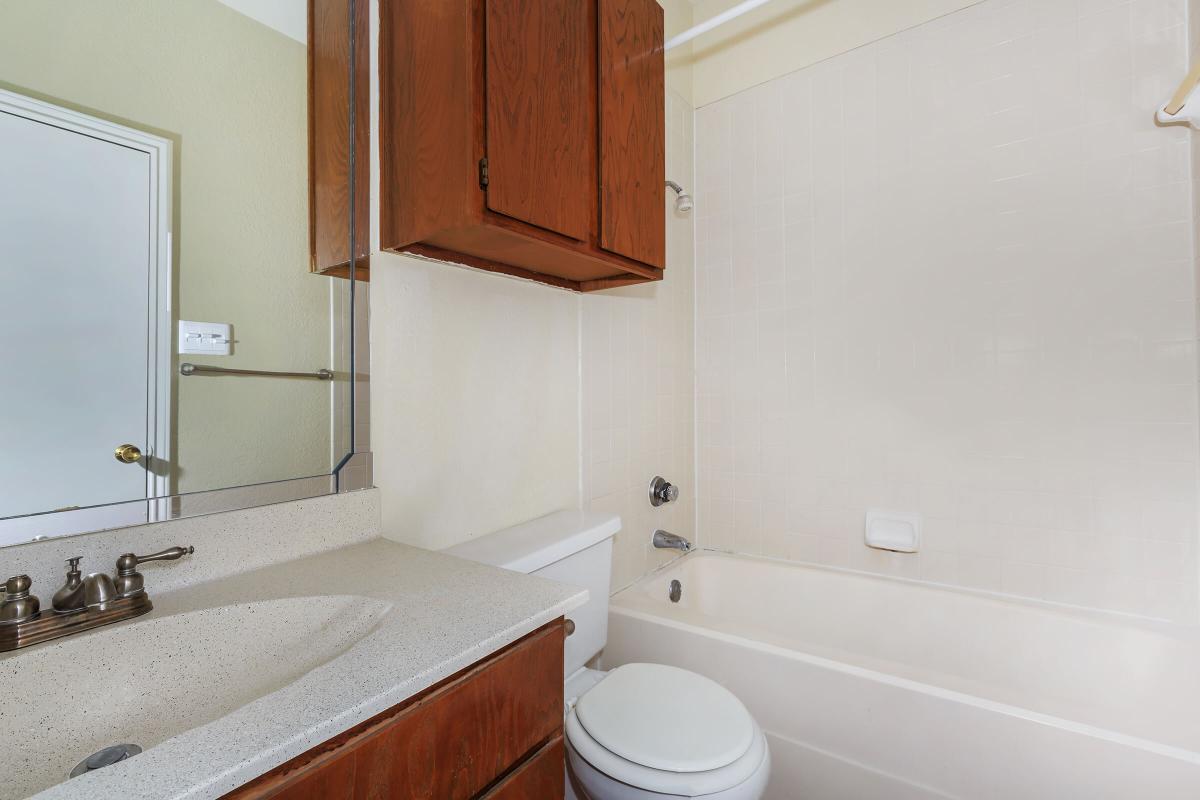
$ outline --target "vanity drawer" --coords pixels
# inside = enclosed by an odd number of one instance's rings
[[[564,738],[558,737],[545,745],[535,754],[480,799],[483,800],[525,800],[561,797],[565,784],[565,759]]]
[[[551,746],[562,736],[562,691],[564,626],[561,618],[402,704],[320,745],[225,796],[239,800],[274,798],[281,800],[377,800],[396,798],[407,800],[469,800],[473,798],[562,797],[562,749]],[[557,789],[547,794],[522,794],[522,785],[541,786],[552,769],[557,777]]]

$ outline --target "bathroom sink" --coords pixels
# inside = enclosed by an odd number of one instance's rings
[[[76,763],[106,746],[132,742],[145,750],[171,737],[214,720],[280,688],[339,655],[373,631],[391,604],[360,596],[339,595],[258,601],[141,619],[16,652],[0,660],[0,718],[5,722],[6,744],[0,751],[0,800],[22,798],[65,780]]]

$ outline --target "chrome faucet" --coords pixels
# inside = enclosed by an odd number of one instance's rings
[[[28,575],[13,576],[2,585],[6,594],[0,604],[0,652],[8,651],[148,613],[153,606],[144,588],[144,577],[135,570],[140,563],[161,560],[175,560],[194,552],[194,547],[173,547],[144,557],[127,552],[116,561],[116,578],[104,573],[93,573],[82,577],[78,566],[83,557],[76,556],[67,560],[68,570],[64,585],[53,595],[52,609],[41,611],[38,598],[30,594],[32,582]]]
[[[658,528],[654,533],[652,539],[652,543],[655,548],[664,549],[677,549],[685,553],[689,552],[693,546],[689,541],[682,537]]]

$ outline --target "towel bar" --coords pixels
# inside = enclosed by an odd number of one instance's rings
[[[262,376],[313,379],[325,381],[333,379],[333,372],[327,369],[320,369],[315,372],[292,372],[238,369],[187,363],[182,363],[179,370],[181,375],[190,376],[199,373]]]

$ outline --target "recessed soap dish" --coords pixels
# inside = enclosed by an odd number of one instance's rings
[[[919,550],[921,535],[921,515],[913,513],[880,511],[868,511],[866,515],[865,528],[865,543],[872,548],[904,553],[913,553]]]

